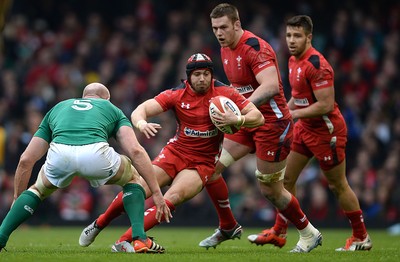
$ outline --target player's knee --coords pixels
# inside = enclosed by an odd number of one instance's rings
[[[224,149],[223,148],[220,156],[219,161],[224,167],[228,167],[235,162],[235,160],[232,156],[227,150]]]
[[[170,192],[168,190],[164,196],[164,198],[174,205],[175,206],[177,206],[182,203],[186,200],[182,193],[180,192]]]
[[[283,169],[274,173],[266,174],[261,173],[258,169],[255,171],[255,175],[258,180],[262,183],[273,183],[278,182],[284,179],[284,176],[286,168],[285,166]]]
[[[338,192],[336,187],[333,185],[329,184],[328,186],[332,193],[337,197],[338,196]]]
[[[118,180],[114,182],[116,184],[122,186],[126,185],[129,182],[139,182],[140,177],[136,169],[132,166],[131,161],[129,158],[123,155],[121,155],[121,166],[123,167],[123,171]]]
[[[34,185],[31,186],[28,190],[36,195],[42,200],[43,200],[52,194],[58,188],[49,188],[45,186],[42,177],[44,176],[43,169],[44,168],[42,168],[39,173],[36,181]]]
[[[285,190],[286,188],[289,192],[293,192],[294,186],[295,188],[296,180],[286,176],[284,176],[284,184]]]

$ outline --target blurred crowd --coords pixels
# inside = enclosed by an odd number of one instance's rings
[[[19,158],[48,109],[61,100],[80,96],[83,87],[90,82],[101,82],[111,90],[111,100],[128,116],[138,104],[163,90],[177,86],[185,76],[185,64],[191,54],[201,52],[208,54],[215,63],[214,77],[226,82],[219,55],[219,45],[212,32],[209,15],[213,7],[222,1],[168,1],[146,0],[103,1],[87,0],[78,1],[14,0],[2,35],[3,47],[0,54],[0,221],[4,216],[13,200],[13,177]],[[286,96],[291,93],[287,78],[288,53],[285,41],[285,19],[296,14],[309,14],[314,22],[313,45],[322,52],[334,68],[336,97],[348,126],[347,168],[348,180],[359,199],[368,227],[386,227],[400,222],[400,91],[400,3],[396,1],[316,1],[227,1],[238,6],[243,27],[264,38],[271,44],[277,53]],[[29,222],[47,224],[89,221],[105,209],[120,189],[109,185],[94,190],[84,181],[77,179],[69,190],[61,190],[47,200],[46,210],[42,210]],[[237,218],[244,225],[264,226],[273,223],[275,210],[260,194],[254,177],[255,165],[253,156],[249,156],[230,167],[224,174],[230,190],[231,204]],[[334,226],[348,225],[316,164],[312,162],[302,173],[298,186],[298,197],[305,212],[315,225]],[[218,225],[216,215],[206,193],[202,192],[175,212],[173,225],[190,224]],[[162,128],[156,138],[148,139],[136,133],[151,157],[155,156],[175,131],[175,122],[172,115],[165,114],[152,120],[161,124]],[[36,179],[37,170],[34,170],[30,184]]]

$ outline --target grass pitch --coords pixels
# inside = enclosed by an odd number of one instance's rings
[[[148,232],[148,236],[154,236],[156,242],[164,246],[167,251],[163,254],[141,254],[111,253],[111,246],[127,228],[121,227],[109,227],[103,230],[92,245],[86,248],[79,247],[78,239],[83,227],[20,227],[12,234],[6,248],[9,251],[1,251],[0,256],[0,262],[12,261],[35,262],[77,262],[82,261],[120,262],[125,260],[142,262],[151,261],[163,262],[192,261],[244,262],[251,261],[277,261],[281,262],[288,261],[293,262],[298,261],[317,262],[328,261],[400,261],[400,236],[392,236],[387,234],[385,230],[368,230],[374,245],[371,251],[361,252],[335,252],[335,248],[344,245],[346,239],[351,233],[350,229],[343,230],[333,229],[319,229],[324,236],[323,245],[309,253],[303,254],[292,254],[287,252],[295,245],[298,239],[298,233],[294,230],[289,231],[287,244],[281,249],[269,245],[259,246],[250,244],[247,239],[247,235],[259,232],[261,228],[245,228],[241,239],[231,240],[224,242],[215,249],[212,248],[208,250],[198,247],[199,241],[211,234],[214,229],[210,228],[187,227],[183,228],[170,227],[166,225],[155,228]]]

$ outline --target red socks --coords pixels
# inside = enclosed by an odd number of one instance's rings
[[[291,201],[289,203],[287,207],[283,210],[279,210],[280,213],[291,222],[295,225],[298,230],[302,230],[303,229],[308,225],[309,221],[308,219],[301,209],[298,201],[296,197],[292,195]]]
[[[144,230],[147,231],[157,225],[160,224],[155,217],[156,213],[156,206],[153,206],[145,211],[144,216]],[[172,213],[175,209],[176,209],[174,205],[169,201],[165,199],[165,201]],[[163,216],[161,222],[165,221],[165,219]]]
[[[277,210],[276,218],[275,223],[273,227],[274,231],[279,235],[282,234],[286,234],[288,227],[288,220]]]
[[[228,191],[228,188],[225,181],[221,175],[217,180],[211,181],[206,184],[206,189],[217,211],[219,219],[219,226],[221,229],[228,230],[232,229],[237,223],[233,215],[232,211],[230,207]]]
[[[111,221],[125,212],[122,198],[123,194],[122,190],[114,199],[113,201],[104,213],[99,216],[96,221],[96,225],[100,228],[103,228],[107,226]]]
[[[354,237],[360,239],[360,240],[364,240],[366,238],[367,234],[366,228],[365,226],[363,217],[361,209],[356,211],[350,211],[348,212],[344,211],[345,214],[349,220],[350,223],[352,228],[352,233]]]
[[[154,206],[152,207],[147,209],[144,214],[144,231],[147,231],[157,225],[160,224],[155,217],[156,213],[156,207]],[[131,227],[120,237],[119,241],[125,241],[132,242],[132,229]],[[171,211],[172,212],[176,209],[174,205],[169,201],[165,200],[167,204]],[[163,216],[161,222],[165,221],[164,217]]]

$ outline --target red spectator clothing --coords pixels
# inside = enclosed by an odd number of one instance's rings
[[[201,157],[217,161],[223,139],[223,133],[216,128],[211,121],[208,111],[211,97],[221,95],[226,96],[236,103],[241,111],[249,102],[245,97],[241,95],[234,89],[222,83],[217,80],[213,80],[209,91],[204,94],[197,94],[190,88],[188,82],[184,81],[182,84],[175,88],[164,91],[154,98],[162,107],[164,111],[171,109],[175,113],[177,124],[177,130],[175,136],[168,141],[168,145],[172,144],[175,149],[185,155],[193,159]]]
[[[300,59],[296,59],[293,55],[289,60],[289,80],[292,90],[291,92],[296,108],[302,108],[307,107],[316,102],[316,100],[313,91],[325,88],[334,88],[334,73],[332,68],[325,58],[315,49],[311,46]],[[335,102],[333,111],[321,117],[299,119],[298,123],[302,124],[304,128],[318,134],[332,134],[338,132],[343,133],[346,129],[346,125],[344,119],[339,110],[337,103]]]
[[[278,63],[275,52],[267,42],[250,32],[245,30],[237,45],[234,49],[227,47],[221,47],[221,58],[227,78],[228,78],[232,86],[236,88],[242,94],[246,97],[249,97],[259,86],[255,76],[261,71],[271,66],[275,67],[277,71],[279,79],[279,85],[280,93],[272,98],[269,102],[259,107],[265,118],[265,123],[274,122],[280,119],[289,119],[290,117],[283,89]]]

